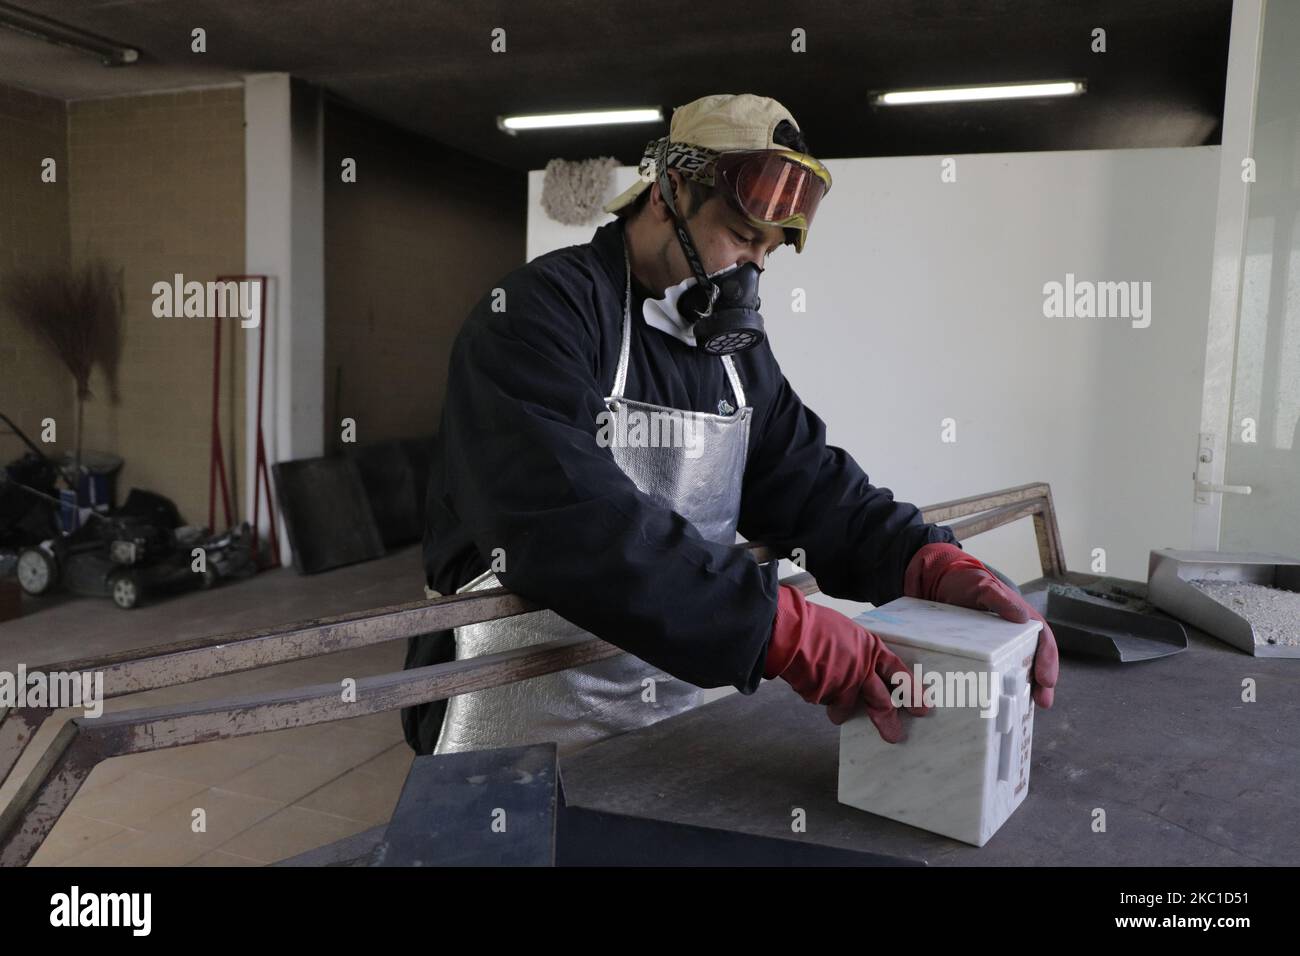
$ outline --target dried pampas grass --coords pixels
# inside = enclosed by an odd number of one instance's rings
[[[551,219],[567,225],[583,225],[591,223],[600,212],[611,183],[613,170],[619,165],[616,159],[607,156],[579,161],[553,159],[546,164],[541,201],[544,210]]]

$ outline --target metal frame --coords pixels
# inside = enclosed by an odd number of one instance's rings
[[[1242,279],[1249,212],[1250,185],[1241,179],[1241,160],[1252,157],[1266,0],[1233,0],[1221,141],[1212,267],[1199,433],[1210,459],[1193,480],[1223,486],[1228,451],[1242,286]],[[1212,550],[1220,546],[1223,494],[1215,493],[1198,494],[1194,491],[1190,548]],[[1202,449],[1196,449],[1196,460],[1202,457]]]
[[[583,665],[625,652],[595,637],[564,640],[356,680],[355,701],[344,701],[338,683],[113,713],[93,719],[73,718],[65,723],[0,816],[0,865],[26,865],[98,763],[112,757],[333,721],[399,709]],[[487,590],[228,635],[215,635],[154,648],[56,664],[30,671],[103,671],[105,699],[521,614],[541,608],[501,587]],[[931,524],[976,515],[949,525],[959,541],[1028,516],[1033,518],[1043,575],[1056,578],[1065,575],[1065,563],[1050,487],[1040,482],[922,508],[922,519]],[[7,777],[50,710],[26,708],[15,712],[0,709],[0,773]],[[782,580],[810,595],[819,589],[811,574],[801,573]],[[757,544],[750,548],[760,563],[777,557],[769,549]]]

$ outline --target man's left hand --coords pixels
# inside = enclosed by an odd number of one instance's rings
[[[979,561],[954,545],[947,543],[932,543],[924,546],[914,555],[905,573],[903,594],[907,596],[993,612],[1009,621],[1022,624],[1035,619],[1042,623],[1032,670],[1033,698],[1039,707],[1051,708],[1059,667],[1058,651],[1051,629],[1041,614]]]

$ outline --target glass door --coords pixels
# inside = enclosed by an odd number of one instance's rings
[[[1239,307],[1222,478],[1219,548],[1225,551],[1260,551],[1300,557],[1300,2],[1270,0],[1264,7],[1259,43],[1258,77],[1250,161],[1239,164],[1248,190],[1241,261]]]

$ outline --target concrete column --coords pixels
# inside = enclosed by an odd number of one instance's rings
[[[263,307],[266,346],[262,420],[268,463],[322,455],[324,434],[323,111],[320,91],[283,73],[249,75],[245,80],[246,266],[248,273],[269,276],[268,300]],[[251,327],[247,333],[247,467],[244,514],[252,515],[256,445],[256,411],[259,335]],[[281,528],[281,550],[284,563],[289,562],[289,549]],[[267,513],[264,498],[260,513]]]

